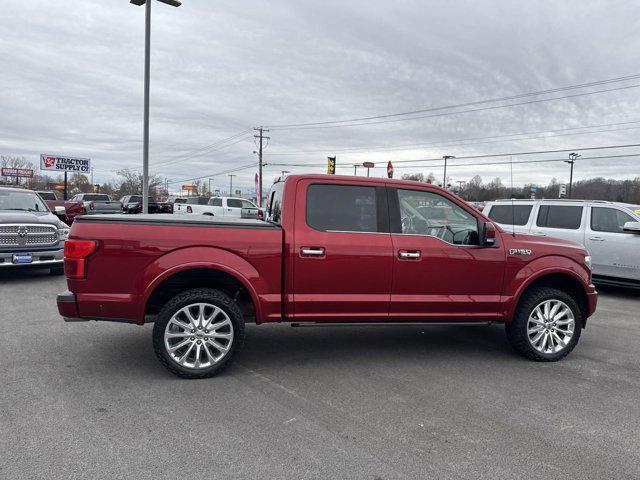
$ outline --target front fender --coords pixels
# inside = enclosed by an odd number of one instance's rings
[[[246,260],[238,255],[223,249],[212,247],[198,246],[174,250],[158,258],[146,267],[143,273],[138,280],[138,291],[143,291],[142,300],[138,317],[144,319],[144,313],[149,297],[160,283],[171,276],[182,271],[200,268],[220,270],[234,277],[248,290],[255,307],[257,324],[262,317],[263,311],[259,295],[266,295],[268,291],[268,286],[257,270]]]
[[[530,262],[523,265],[509,265],[508,268],[512,269],[511,274],[505,277],[512,279],[505,286],[502,294],[510,300],[505,303],[505,308],[503,312],[504,317],[510,322],[513,317],[517,304],[523,293],[533,282],[547,275],[558,274],[568,275],[577,281],[582,287],[587,295],[589,293],[587,288],[590,283],[590,274],[586,267],[579,264],[574,260],[560,255],[550,255],[535,259]]]

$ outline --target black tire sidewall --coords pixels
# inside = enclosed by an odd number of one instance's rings
[[[518,305],[512,322],[506,325],[506,329],[508,340],[516,352],[532,360],[544,362],[557,361],[568,355],[575,347],[579,340],[583,324],[583,314],[574,298],[564,291],[549,287],[537,287],[526,293]],[[537,351],[529,341],[527,330],[529,317],[533,310],[541,303],[548,300],[559,300],[566,304],[573,313],[575,322],[574,333],[568,345],[559,352],[548,354]]]
[[[156,355],[162,364],[171,372],[181,377],[194,379],[211,377],[219,373],[232,362],[237,352],[241,349],[244,342],[244,321],[240,310],[232,298],[220,290],[203,288],[198,288],[185,291],[175,296],[163,306],[154,325],[153,332],[153,344]],[[229,318],[233,326],[233,339],[231,347],[223,359],[208,368],[196,370],[184,367],[174,360],[166,349],[164,339],[165,328],[172,317],[179,309],[194,303],[208,303],[216,306],[224,311]]]

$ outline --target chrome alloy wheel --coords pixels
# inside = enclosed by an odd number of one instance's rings
[[[543,354],[554,354],[563,350],[569,343],[574,334],[575,328],[575,320],[574,315],[570,308],[564,302],[554,299],[550,299],[542,302],[534,308],[528,319],[527,326],[527,338],[534,349]]]
[[[207,303],[195,303],[186,306],[177,311],[168,322],[164,334],[164,342],[166,350],[175,362],[184,367],[192,369],[205,369],[219,362],[227,353],[232,345],[234,337],[233,325],[227,314],[217,306]]]

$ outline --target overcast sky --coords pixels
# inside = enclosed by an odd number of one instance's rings
[[[521,94],[640,73],[640,1],[479,1],[290,1],[184,0],[180,9],[153,2],[151,101],[151,171],[175,181],[218,172],[257,161],[250,133],[225,148],[204,148],[255,126],[329,121],[397,113]],[[116,169],[141,167],[144,33],[144,8],[131,5],[127,0],[3,0],[0,18],[0,155],[24,155],[37,163],[40,152],[92,158],[97,182],[112,178]],[[353,173],[353,164],[368,160],[378,163],[372,174],[383,177],[387,160],[416,159],[640,143],[640,87],[546,102],[403,121],[336,128],[272,129],[265,157],[268,163],[323,164],[327,155],[337,154],[339,173]],[[575,178],[598,176],[621,178],[640,176],[640,157],[579,161]],[[453,183],[480,174],[486,182],[499,175],[508,183],[509,165],[482,166],[477,163],[509,160],[501,157],[473,161],[460,160],[448,171]],[[552,177],[568,180],[568,165],[561,163],[514,164],[514,182],[546,184]],[[423,162],[409,168],[396,168],[396,175],[412,172],[443,174],[439,162]],[[323,167],[266,166],[267,186],[281,170],[322,172]],[[530,100],[640,84],[637,80],[525,99]],[[640,152],[640,147],[617,150],[584,151],[583,157]],[[237,172],[236,185],[252,186],[255,167]],[[611,131],[579,135],[566,128],[639,122],[587,129]],[[566,157],[562,154],[513,157],[513,161]],[[225,174],[212,181],[221,188],[229,183]],[[516,140],[504,135],[524,133]]]

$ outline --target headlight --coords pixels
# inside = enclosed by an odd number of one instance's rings
[[[58,237],[60,241],[68,240],[67,239],[69,234],[70,228],[66,227],[64,228],[59,228],[58,231]]]
[[[584,258],[584,261],[588,268],[591,269],[592,269],[592,260],[590,255],[586,255]]]

